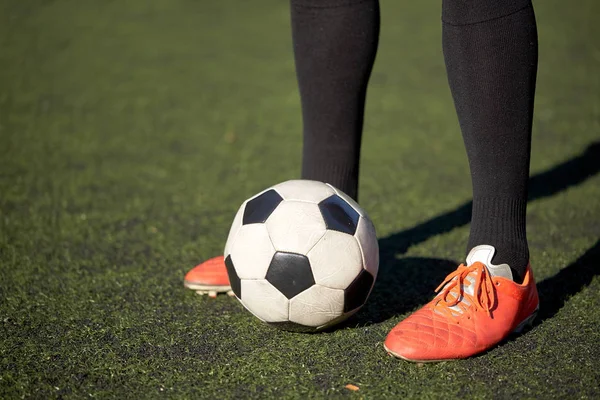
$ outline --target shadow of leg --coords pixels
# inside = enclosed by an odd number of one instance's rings
[[[368,324],[381,322],[397,315],[404,314],[429,301],[434,295],[433,291],[446,275],[456,269],[459,263],[449,260],[430,258],[400,258],[411,246],[419,244],[437,235],[445,233],[470,222],[472,202],[469,201],[448,212],[444,213],[413,227],[379,239],[380,259],[380,268],[376,284],[367,303],[359,313],[348,320],[344,325]],[[574,263],[561,271],[555,276],[537,284],[541,300],[541,309],[538,315],[537,323],[556,314],[568,297],[580,291],[597,273],[597,266],[600,262],[600,241]],[[593,142],[581,154],[531,178],[528,202],[548,197],[581,183],[600,172],[600,142]]]
[[[600,172],[600,142],[593,142],[579,155],[530,178],[528,202],[548,197],[561,192],[571,187],[582,183]],[[425,241],[434,236],[448,232],[453,229],[469,224],[471,217],[472,201],[469,201],[448,212],[439,215],[431,219],[406,230],[401,231],[379,240],[380,251],[382,259],[392,258],[397,254],[404,254],[410,247]]]
[[[600,240],[577,260],[553,276],[537,284],[540,300],[540,310],[535,325],[539,324],[546,319],[553,317],[564,305],[569,297],[578,293],[587,285],[591,282],[594,277],[600,273]]]
[[[371,324],[385,321],[395,316],[409,312],[426,303],[434,297],[434,289],[449,273],[456,269],[458,263],[452,260],[429,258],[419,258],[410,257],[391,260],[387,260],[386,264],[380,266],[378,277],[368,302],[357,315],[349,320],[349,324]]]

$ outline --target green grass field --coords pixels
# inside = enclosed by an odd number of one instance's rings
[[[429,299],[440,280],[462,260],[468,235],[471,190],[468,166],[442,60],[440,2],[382,0],[382,27],[380,47],[368,95],[361,177],[361,203],[376,224],[381,250],[380,277],[366,307],[338,330],[319,334],[290,334],[262,324],[227,295],[211,300],[183,288],[183,275],[196,263],[221,252],[233,215],[243,200],[269,185],[300,176],[301,117],[292,53],[287,1],[245,1],[140,0],[122,1],[58,0],[0,0],[0,398],[324,398],[600,398],[600,362],[600,46],[599,1],[535,1],[540,39],[540,58],[534,127],[528,230],[532,261],[541,297],[541,313],[533,329],[482,355],[462,361],[417,365],[389,358],[381,345],[389,329]],[[344,387],[350,383],[361,387],[356,393]]]

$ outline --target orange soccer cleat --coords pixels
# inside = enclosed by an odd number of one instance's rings
[[[218,293],[226,293],[233,296],[223,256],[217,256],[202,263],[191,269],[186,275],[184,281],[184,286],[195,291],[199,294],[207,294],[211,297],[216,297]]]
[[[409,361],[420,362],[427,362],[466,358],[490,349],[509,336],[510,332],[519,332],[527,325],[532,323],[539,307],[539,298],[530,266],[528,266],[523,283],[519,285],[513,281],[512,272],[507,264],[493,265],[491,261],[495,251],[494,246],[482,245],[472,249],[467,258],[467,265],[460,265],[457,270],[447,276],[437,289],[438,295],[430,302],[394,327],[388,335],[383,345],[389,354]]]

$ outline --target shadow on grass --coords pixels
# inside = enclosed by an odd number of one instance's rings
[[[564,305],[569,298],[582,290],[585,286],[589,285],[594,277],[600,274],[600,239],[590,249],[574,262],[561,270],[557,274],[538,283],[537,286],[540,298],[540,310],[534,325],[538,325],[545,320],[554,316]]]
[[[458,263],[452,260],[429,258],[403,258],[402,255],[412,246],[434,237],[470,223],[472,200],[457,208],[407,230],[396,233],[379,240],[380,264],[377,281],[369,300],[362,311],[348,321],[348,325],[362,325],[383,322],[394,316],[406,313],[425,303],[433,297],[433,291],[446,275],[455,269]],[[555,167],[530,178],[528,201],[548,197],[581,183],[600,172],[600,142],[593,142],[582,154]],[[555,276],[537,284],[541,300],[541,307],[539,321],[553,316],[568,297],[580,291],[597,274],[595,270],[600,258],[599,243],[573,264],[565,268]]]

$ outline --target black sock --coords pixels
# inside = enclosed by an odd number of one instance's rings
[[[507,263],[511,266],[517,282],[522,281],[529,259],[525,222],[531,139],[531,130],[537,66],[537,34],[534,13],[530,0],[443,0],[443,47],[449,81],[469,160],[473,187],[473,210],[470,236],[467,251],[480,244],[493,245],[497,250],[493,264]]]
[[[379,5],[377,0],[291,0],[291,11],[292,31],[297,77],[302,103],[304,145],[302,164],[302,178],[322,181],[332,184],[357,200],[360,150],[366,90],[376,53],[379,33]]]

